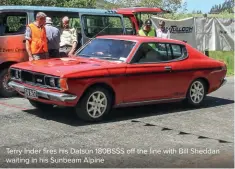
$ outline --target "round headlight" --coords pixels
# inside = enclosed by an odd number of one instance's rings
[[[56,86],[55,83],[55,79],[53,78],[49,78],[49,83],[51,87],[55,87]]]

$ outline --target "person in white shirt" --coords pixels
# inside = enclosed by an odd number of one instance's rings
[[[64,16],[62,20],[62,29],[60,30],[61,34],[60,39],[61,39],[60,43],[60,47],[59,51],[60,53],[60,57],[65,57],[72,56],[75,52],[77,45],[77,32],[75,28],[70,28],[69,24],[70,20],[68,16]]]
[[[157,37],[160,38],[165,38],[170,39],[170,31],[165,28],[165,22],[164,21],[160,21],[159,23],[159,27],[156,31]]]

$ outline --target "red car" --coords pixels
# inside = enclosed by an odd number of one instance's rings
[[[34,107],[41,109],[46,109],[58,105],[74,107],[79,118],[88,121],[96,121],[100,120],[115,107],[141,105],[163,102],[168,102],[184,100],[188,103],[194,106],[198,106],[202,103],[205,96],[221,87],[226,82],[225,78],[227,70],[226,65],[222,62],[213,59],[206,56],[186,43],[177,40],[148,37],[121,35],[113,36],[100,36],[91,41],[77,52],[75,56],[68,58],[59,58],[19,63],[12,66],[9,71],[11,79],[9,85],[27,98]]]

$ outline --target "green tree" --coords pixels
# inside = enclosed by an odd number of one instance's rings
[[[72,7],[76,8],[89,7],[91,8],[96,6],[96,0],[1,0],[0,3],[0,5],[19,5],[42,6],[49,6],[66,7]]]
[[[145,7],[157,7],[174,12],[180,11],[180,8],[182,11],[186,11],[186,3],[187,2],[183,3],[183,0],[109,0],[110,4],[107,6],[105,7],[108,9],[112,9],[114,7],[134,7],[138,6]]]

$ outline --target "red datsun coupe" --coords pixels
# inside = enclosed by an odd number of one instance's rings
[[[51,108],[55,105],[74,107],[79,118],[88,121],[99,121],[115,107],[141,105],[163,102],[168,102],[184,100],[189,104],[195,106],[199,106],[203,101],[206,95],[218,89],[226,82],[225,78],[227,70],[226,66],[223,62],[217,61],[205,55],[188,44],[181,41],[170,39],[163,39],[148,37],[121,35],[115,35],[111,36],[101,36],[94,39],[82,47],[73,57],[65,58],[57,58],[19,63],[12,66],[9,71],[11,79],[9,85],[21,94],[25,96],[34,107],[45,110]]]

